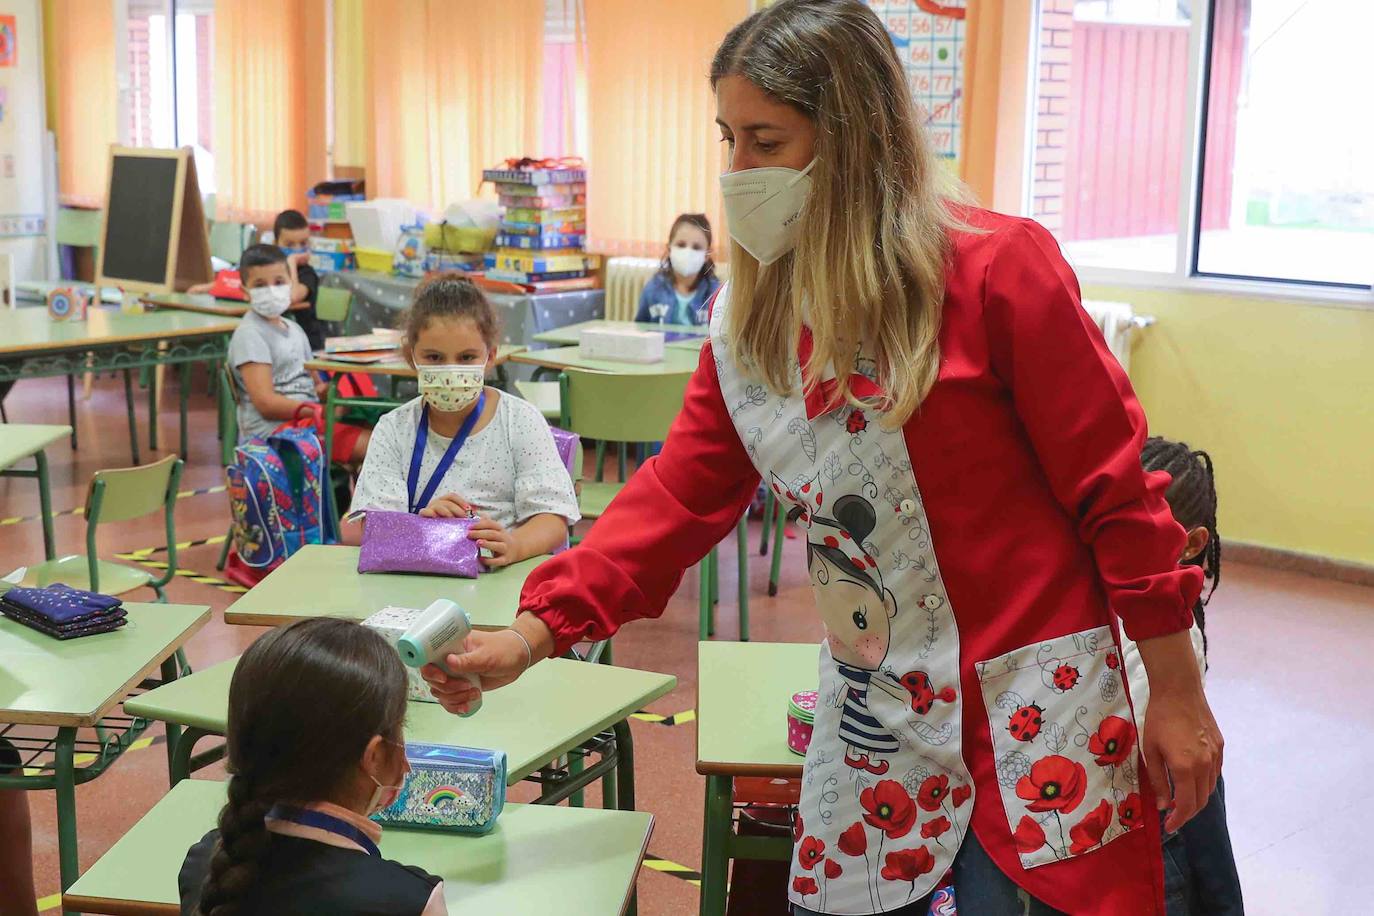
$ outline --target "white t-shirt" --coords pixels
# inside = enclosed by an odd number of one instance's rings
[[[485,427],[470,435],[434,492],[434,498],[454,492],[479,508],[479,512],[509,529],[542,512],[558,515],[574,525],[580,518],[572,480],[556,449],[547,421],[536,407],[511,395],[487,389],[487,398],[498,397],[494,416]],[[407,480],[423,403],[418,397],[383,416],[374,429],[349,511],[372,509],[406,512],[408,508]],[[452,440],[429,431],[417,484],[418,499]]]

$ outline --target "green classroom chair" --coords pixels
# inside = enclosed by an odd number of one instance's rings
[[[536,407],[551,424],[561,422],[562,413],[561,400],[561,382],[543,382],[523,380],[516,380],[515,386],[519,396]]]
[[[152,464],[126,468],[100,470],[93,474],[83,512],[87,523],[86,553],[65,556],[28,568],[23,584],[38,587],[59,583],[108,595],[119,595],[143,586],[152,588],[159,602],[166,603],[163,589],[174,576],[176,569],[176,546],[174,510],[183,463],[174,453]],[[99,559],[97,555],[97,530],[101,522],[121,522],[150,515],[160,509],[164,511],[167,541],[167,569],[156,579],[148,570]]]
[[[68,207],[59,207],[54,227],[54,240],[56,244],[73,247],[92,248],[92,259],[98,262],[100,235],[103,211],[99,209],[87,209]],[[70,434],[70,446],[75,450],[78,445],[77,425],[75,409],[75,375],[67,375]],[[125,393],[129,411],[133,411],[132,391],[130,387]]]
[[[346,322],[350,314],[353,298],[351,292],[345,289],[334,287],[320,286],[317,292],[315,307],[316,316],[319,320],[342,323]]]
[[[236,222],[213,222],[210,227],[209,236],[211,255],[231,264],[237,264],[244,249],[255,243],[257,235],[256,229],[250,225]]]
[[[624,375],[569,369],[560,374],[561,426],[583,438],[624,443],[654,443],[664,441],[682,405],[690,372],[655,375]],[[713,548],[700,565],[700,602],[699,635],[702,640],[714,634],[714,607],[719,598],[717,549]],[[579,510],[585,519],[598,519],[623,486],[623,482],[580,481]],[[748,552],[747,515],[740,518],[736,532],[739,561],[738,597],[741,641],[748,641]]]

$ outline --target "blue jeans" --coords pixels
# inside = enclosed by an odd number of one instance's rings
[[[955,858],[953,865],[953,882],[957,912],[969,916],[1064,916],[1060,912],[1032,898],[1007,878],[984,851],[973,833],[969,832]],[[888,912],[888,916],[927,916],[930,904],[930,895],[920,900]],[[814,912],[794,905],[793,912],[796,916],[822,916]]]
[[[1178,832],[1166,836],[1163,845],[1167,916],[1244,916],[1243,898],[1226,821],[1223,782],[1219,777],[1216,789],[1205,807]]]

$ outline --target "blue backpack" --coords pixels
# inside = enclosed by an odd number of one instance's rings
[[[329,544],[337,541],[327,495],[322,491],[323,452],[313,428],[283,427],[265,439],[253,437],[235,449],[234,463],[226,467],[227,488],[233,517],[231,571],[255,582],[306,544]]]

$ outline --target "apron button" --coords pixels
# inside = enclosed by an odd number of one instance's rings
[[[917,510],[917,506],[914,500],[908,498],[901,501],[899,508],[901,513],[904,515],[909,516],[915,515]]]

